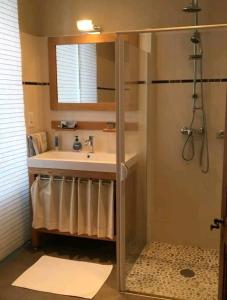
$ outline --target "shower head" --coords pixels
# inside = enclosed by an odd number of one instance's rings
[[[191,38],[191,42],[195,44],[197,44],[201,42],[200,33],[197,31],[196,31],[192,34]]]
[[[185,12],[190,13],[197,13],[201,11],[201,9],[198,5],[198,1],[191,1],[193,2],[183,8],[182,10]]]

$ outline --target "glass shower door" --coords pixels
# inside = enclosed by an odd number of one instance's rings
[[[120,280],[120,290],[137,294],[170,299],[221,300],[226,298],[226,287],[221,290],[223,283],[226,284],[226,252],[226,197],[227,165],[224,161],[224,180],[223,209],[221,215],[221,200],[223,157],[223,140],[217,137],[226,120],[224,112],[226,107],[226,47],[222,47],[226,30],[201,30],[204,53],[204,73],[202,79],[198,79],[198,83],[202,80],[204,91],[204,101],[207,112],[207,121],[210,161],[210,171],[204,175],[200,168],[201,135],[195,135],[195,158],[186,162],[182,157],[182,152],[185,142],[185,135],[182,135],[181,128],[190,122],[192,114],[193,61],[188,59],[193,47],[190,41],[192,31],[176,31],[120,36],[118,44],[118,173],[118,235],[120,239],[118,245]],[[214,217],[220,223],[224,223],[221,236],[221,260],[219,260],[220,240],[220,231],[209,229]],[[201,115],[198,115],[193,129],[200,128]],[[219,229],[217,225],[215,220],[212,228]],[[220,280],[218,280],[220,261]],[[215,47],[220,42],[220,48]],[[218,282],[220,292],[218,297]],[[224,158],[227,151],[225,146]]]
[[[118,151],[117,155],[118,175],[118,189],[117,193],[118,197],[117,205],[118,217],[118,235],[119,239],[118,248],[118,264],[120,276],[119,284],[121,292],[126,290],[126,281],[127,275],[131,269],[142,250],[146,242],[146,213],[147,171],[147,136],[146,132],[147,108],[147,101],[149,92],[148,83],[149,77],[148,70],[149,56],[147,46],[149,43],[149,35],[128,34],[130,35],[120,35],[117,45],[118,61],[117,79],[118,85],[118,107],[117,111],[118,123]]]

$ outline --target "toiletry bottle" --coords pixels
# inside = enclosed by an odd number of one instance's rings
[[[60,147],[59,143],[60,145],[59,139],[60,141],[59,136],[60,135],[55,135],[54,138],[54,148],[57,152],[58,151]]]
[[[80,151],[82,148],[82,144],[79,140],[79,137],[77,136],[75,136],[75,140],[73,144],[73,149],[76,151]]]

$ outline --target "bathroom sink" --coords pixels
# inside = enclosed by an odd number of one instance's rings
[[[105,172],[109,172],[116,173],[116,154],[112,153],[108,153],[98,152],[89,154],[86,152],[59,151],[48,151],[41,154],[28,158],[28,166],[38,168],[51,168],[56,169],[75,170],[88,171]],[[135,163],[136,155],[134,154],[126,154],[126,163],[127,167],[131,167]]]

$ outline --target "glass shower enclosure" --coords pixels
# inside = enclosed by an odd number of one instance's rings
[[[190,40],[194,30],[178,30],[120,34],[117,45],[118,63],[117,67],[118,99],[117,116],[118,130],[117,160],[118,170],[117,187],[118,260],[119,286],[121,291],[153,297],[157,299],[218,300],[220,237],[220,230],[209,230],[214,218],[221,217],[223,157],[223,131],[225,123],[227,68],[226,41],[227,28],[201,29],[201,38],[203,42],[203,77],[195,80],[203,85],[204,108],[207,116],[207,134],[209,150],[209,172],[201,173],[200,162],[202,135],[197,134],[203,123],[202,116],[199,111],[193,123],[193,148],[185,149],[190,157],[192,149],[195,154],[192,160],[187,161],[182,158],[182,151],[187,137],[180,130],[189,124],[192,117],[193,91],[193,74],[194,60],[190,59],[193,49],[193,45]]]
[[[145,48],[149,43],[143,43],[138,34],[128,34],[130,35],[120,37],[117,45],[118,61],[118,95],[119,99],[118,104],[118,151],[117,155],[118,159],[118,197],[122,199],[118,203],[118,235],[120,238],[118,256],[121,262],[119,266],[120,272],[120,286],[121,290],[126,290],[126,285],[125,278],[141,252],[146,243],[146,205],[147,183],[147,170],[146,166],[147,160],[147,132],[146,128],[147,124],[147,100],[149,91],[148,84],[148,68],[150,55],[146,48],[142,49],[143,45]]]

